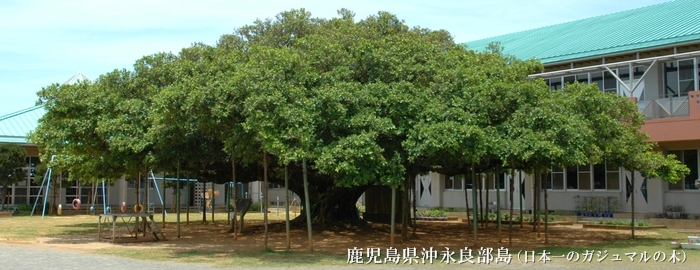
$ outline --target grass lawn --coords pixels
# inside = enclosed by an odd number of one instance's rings
[[[186,241],[174,241],[120,244],[115,245],[96,241],[97,217],[85,215],[73,216],[48,216],[43,219],[39,216],[18,216],[0,219],[0,243],[39,243],[41,238],[89,239],[82,243],[65,243],[49,245],[50,249],[66,247],[80,251],[146,260],[208,263],[221,267],[314,267],[312,268],[347,266],[348,256],[317,249],[314,253],[298,249],[292,252],[263,250],[257,245],[262,238],[262,233],[255,231],[246,240],[226,239],[228,244],[214,248],[207,248],[207,243],[200,243],[196,246],[189,246]],[[700,250],[689,250],[673,249],[671,241],[675,239],[685,240],[688,234],[679,233],[673,229],[654,229],[652,234],[639,236],[634,240],[622,240],[586,246],[574,245],[551,246],[534,250],[534,258],[538,265],[543,252],[547,252],[551,260],[546,264],[568,268],[604,267],[609,268],[630,268],[683,268],[700,265]],[[226,213],[215,213],[215,220],[219,226],[204,225],[212,230],[208,233],[224,235],[221,230],[226,228]],[[227,245],[240,245],[245,243],[235,241],[244,241],[256,247],[244,252],[227,250]],[[438,249],[438,257],[431,267],[442,268],[454,268],[455,264],[447,265],[439,263],[442,250]],[[165,219],[167,228],[171,230],[176,226],[176,215],[170,214]],[[202,213],[191,213],[189,219],[191,224],[202,224]],[[245,221],[258,222],[263,218],[261,213],[248,213]],[[268,214],[269,219],[278,222],[284,220],[284,213],[277,214],[273,212]],[[672,264],[668,262],[674,252],[679,255],[681,260],[685,259],[684,263]],[[518,250],[511,250],[512,260],[511,264],[520,265],[518,258]],[[186,227],[187,215],[181,214],[182,228]],[[649,260],[645,263],[640,263],[645,251]],[[664,263],[655,261],[655,255],[662,258],[666,256]],[[478,255],[478,248],[472,248],[475,262]],[[382,247],[381,254],[383,259],[386,255],[386,247]],[[158,213],[154,219],[160,223],[162,216]],[[578,258],[578,262],[568,262],[567,255],[574,260]],[[495,249],[492,254],[495,259],[499,255]],[[207,221],[211,222],[211,213],[207,213]],[[459,261],[459,250],[453,257]],[[634,262],[630,262],[630,256],[634,253]],[[520,260],[525,260],[524,254],[520,253]],[[369,261],[365,253],[364,262]],[[584,262],[589,256],[591,262]],[[168,238],[173,238],[173,234],[168,234]],[[419,264],[423,268],[429,265]],[[421,257],[420,248],[417,255]],[[601,262],[597,261],[607,255]],[[398,264],[403,267],[409,266]]]

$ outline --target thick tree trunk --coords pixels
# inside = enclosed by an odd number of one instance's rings
[[[357,213],[356,202],[362,194],[367,188],[367,186],[361,186],[359,187],[333,187],[325,191],[312,200],[310,207],[310,217],[312,225],[318,225],[322,227],[332,228],[337,227],[341,228],[364,225],[365,223]],[[307,224],[306,219],[307,215],[305,211],[302,211],[299,216],[292,221],[295,226]]]

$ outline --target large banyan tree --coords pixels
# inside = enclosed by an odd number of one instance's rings
[[[406,190],[417,173],[433,170],[465,174],[476,164],[486,171],[498,167],[520,169],[549,167],[553,157],[575,154],[579,158],[568,163],[588,162],[577,149],[593,149],[595,132],[580,113],[561,106],[545,108],[555,100],[541,80],[528,80],[526,76],[543,68],[537,60],[523,61],[503,55],[500,48],[493,46],[482,52],[475,52],[455,43],[448,32],[407,26],[394,15],[382,12],[357,21],[353,13],[343,9],[337,18],[319,19],[302,9],[282,12],[273,19],[260,20],[222,36],[216,45],[195,44],[177,53],[159,53],[138,59],[133,70],[117,70],[100,76],[95,82],[72,85],[50,85],[38,93],[47,111],[31,139],[42,147],[42,156],[62,155],[61,166],[82,179],[115,179],[120,175],[134,175],[147,169],[172,172],[182,169],[196,177],[218,182],[268,180],[280,184],[284,183],[284,168],[289,171],[291,190],[303,197],[302,163],[307,163],[312,222],[327,225],[353,224],[360,222],[354,203],[370,185],[381,184]],[[576,149],[567,149],[570,140],[576,142]],[[564,124],[555,130],[547,124]],[[584,139],[575,130],[586,131]],[[303,214],[297,222],[306,222]]]

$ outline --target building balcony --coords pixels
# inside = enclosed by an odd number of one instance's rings
[[[641,100],[637,101],[638,111],[645,115],[645,120],[650,120],[654,119],[678,117],[686,117],[690,115],[689,106],[689,96],[683,96],[681,97],[662,97],[645,100]]]
[[[641,113],[645,115],[645,123],[641,130],[650,135],[651,140],[659,142],[688,141],[695,141],[700,140],[700,91],[690,91],[687,96],[679,97],[665,97],[661,98],[637,101],[638,108]]]

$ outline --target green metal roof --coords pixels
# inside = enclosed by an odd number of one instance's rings
[[[27,135],[37,127],[39,119],[46,113],[42,105],[36,106],[0,117],[0,143],[11,143],[28,144]]]
[[[0,143],[8,143],[29,144],[27,137],[30,132],[36,129],[39,121],[45,113],[44,105],[40,105],[2,116],[0,116]],[[73,84],[85,80],[92,82],[93,81],[81,72],[78,72],[63,84]]]
[[[538,58],[545,64],[564,62],[580,59],[641,50],[672,45],[687,42],[700,41],[700,0],[678,0],[625,11],[544,27],[465,43],[469,49],[483,50],[489,42],[499,41],[504,48],[504,52],[522,59]]]

